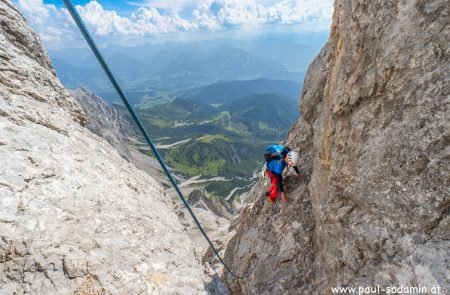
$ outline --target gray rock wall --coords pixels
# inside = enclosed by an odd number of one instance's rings
[[[100,97],[86,89],[82,88],[68,91],[72,96],[80,105],[87,116],[87,128],[92,132],[106,139],[118,152],[124,159],[131,161],[130,151],[127,143],[129,138],[136,138],[133,125],[122,115],[117,112],[113,107],[109,105]]]
[[[59,82],[39,41],[10,1],[0,1],[0,290],[0,294],[203,294],[205,289],[203,270],[190,242],[173,212],[161,186],[145,173],[124,160],[108,143],[85,128],[86,116]]]
[[[260,257],[261,260],[249,280],[237,281],[224,274],[235,294],[332,294],[330,287],[339,286],[362,287],[420,286],[430,288],[439,286],[442,294],[450,294],[450,218],[449,214],[450,126],[449,94],[450,52],[449,1],[443,0],[380,1],[337,0],[329,41],[309,68],[300,100],[302,119],[295,124],[287,135],[286,144],[301,152],[301,167],[308,175],[303,181],[290,174],[287,179],[289,205],[281,210],[278,204],[273,213],[266,201],[262,207],[259,201],[246,205],[241,214],[240,223],[226,251],[230,253],[232,267],[240,273],[249,272]],[[259,184],[247,199],[253,201],[259,199],[262,191]]]

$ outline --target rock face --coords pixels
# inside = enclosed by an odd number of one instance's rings
[[[242,209],[240,223],[226,250],[232,254],[231,267],[242,275],[258,264],[248,280],[237,281],[226,275],[230,288],[237,294],[332,294],[331,287],[339,286],[360,287],[413,287],[440,288],[440,294],[449,294],[450,220],[449,212],[450,126],[449,94],[450,52],[449,2],[445,0],[380,1],[336,0],[330,39],[309,68],[300,100],[301,119],[292,128],[285,139],[287,145],[301,152],[301,167],[308,176],[303,181],[290,174],[287,178],[289,203],[281,212],[278,204],[273,213],[267,202],[262,206],[260,202],[250,203]],[[247,199],[254,202],[261,194],[262,189],[259,183]]]
[[[0,1],[0,290],[0,294],[173,294],[205,294],[204,275],[199,260],[195,258],[191,242],[183,232],[175,214],[170,209],[162,187],[146,174],[123,159],[108,143],[85,128],[86,116],[58,81],[42,46],[23,18],[9,1]]]
[[[220,202],[225,202],[224,200],[214,199],[209,197],[205,189],[201,188],[199,189],[194,189],[190,194],[188,198],[188,202],[193,208],[197,208],[209,211],[213,214],[219,217],[227,219],[231,219],[231,214],[228,212],[226,206]]]
[[[188,202],[199,221],[210,238],[214,240],[226,234],[230,224],[229,220],[230,216],[225,207],[217,200],[211,198],[204,189],[194,189],[190,194],[188,198]],[[209,251],[209,245],[195,224],[185,206],[177,199],[176,202],[179,203],[175,206],[175,210],[178,214],[179,220],[188,235],[194,244],[197,252],[201,257],[207,251]]]
[[[128,138],[132,137],[136,137],[134,130],[133,125],[129,122],[112,107],[106,103],[103,99],[86,89],[82,88],[68,91],[76,100],[80,105],[87,116],[87,128],[94,133],[104,138],[109,142],[111,146],[115,148],[121,156],[129,161],[131,161],[130,151],[126,143]]]

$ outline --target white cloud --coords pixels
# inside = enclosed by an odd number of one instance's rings
[[[196,24],[180,17],[178,13],[174,10],[169,11],[163,15],[154,7],[149,8],[141,7],[129,17],[124,17],[119,15],[114,11],[106,10],[97,2],[93,1],[83,6],[77,6],[78,11],[88,27],[93,29],[95,34],[100,36],[113,35],[128,35],[145,36],[168,33],[197,30],[198,28]]]
[[[211,24],[207,27],[218,27],[230,25],[233,26],[244,26],[262,24],[298,24],[322,20],[331,20],[332,10],[332,0],[313,1],[309,0],[296,0],[268,1],[246,0],[210,0],[196,7],[193,14],[200,23]]]
[[[57,9],[53,4],[44,4],[42,0],[18,0],[16,3],[20,11],[22,12],[29,23],[40,36],[43,41],[47,44],[51,44],[55,46],[59,46],[65,41],[65,37],[69,38],[73,33],[73,29],[68,26],[66,14],[61,10]]]
[[[42,0],[19,0],[18,2],[19,6],[23,12],[27,15],[28,19],[33,23],[41,25],[45,23],[48,19],[51,11],[56,11],[56,7],[53,5],[44,5]]]
[[[105,10],[97,1],[92,1],[83,6],[76,5],[77,10],[87,26],[92,29],[95,35],[103,36],[113,34],[135,34],[139,32],[133,30],[134,23],[128,18],[119,16],[116,11]]]
[[[165,9],[170,10],[168,9],[179,11],[188,6],[194,6],[200,1],[192,0],[169,0],[171,1],[165,0],[144,0],[146,1],[136,2],[127,2],[128,4],[140,7],[144,7],[151,8],[151,7],[159,9]]]
[[[123,16],[113,10],[105,10],[98,1],[91,1],[83,6],[77,5],[77,9],[93,35],[108,37],[112,36],[121,37],[145,37],[170,33],[208,31],[216,32],[225,31],[231,27],[246,30],[256,30],[259,26],[276,25],[288,25],[303,26],[308,29],[315,23],[331,22],[333,0],[283,0],[279,1],[269,0],[176,0],[169,1],[163,0],[146,0],[131,4],[140,6],[131,15]],[[76,39],[80,37],[70,16],[65,8],[58,9],[54,5],[44,4],[42,0],[16,0],[19,8],[47,44],[56,46],[69,40]],[[190,6],[191,16],[186,16],[186,11],[183,12],[184,17],[179,16],[181,12]]]

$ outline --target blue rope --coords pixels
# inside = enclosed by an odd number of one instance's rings
[[[76,9],[72,4],[70,0],[63,0],[65,5],[87,42],[115,89],[142,133],[147,143],[156,157],[159,163],[169,179],[180,198],[188,210],[194,221],[215,254],[219,260],[230,274],[237,279],[243,279],[249,276],[254,269],[248,273],[242,276],[236,275],[225,263],[214,246],[202,227],[177,185],[172,175],[168,169],[161,156],[153,143],[141,121],[135,112],[126,96],[123,92],[102,56]]]

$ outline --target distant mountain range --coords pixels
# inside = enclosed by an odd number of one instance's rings
[[[260,79],[241,81],[219,82],[209,85],[187,90],[180,93],[179,97],[189,100],[202,102],[210,104],[223,104],[237,99],[242,97],[255,95],[258,94],[271,93],[285,96],[293,100],[297,101],[301,88],[302,83],[280,80],[274,80],[264,79]]]
[[[175,89],[147,90],[140,91],[124,90],[133,105],[141,109],[146,109],[158,105],[169,102],[177,98],[204,103],[217,106],[242,97],[260,94],[266,94],[271,93],[289,98],[297,103],[302,87],[302,83],[280,80],[258,79],[254,80],[233,81],[225,82],[221,81],[209,85],[179,90]],[[115,103],[119,103],[119,98],[115,91],[101,92],[98,93],[103,99],[111,104]]]
[[[102,49],[102,53],[123,88],[132,91],[171,89],[183,89],[202,86],[220,81],[248,80],[263,78],[294,81],[298,83],[302,81],[308,65],[317,53],[319,48],[310,47],[273,40],[261,40],[253,42],[245,42],[233,40],[207,41],[191,43],[181,43],[151,44],[130,47],[110,46]],[[73,48],[49,52],[55,69],[63,84],[68,88],[85,87],[97,93],[112,90],[109,82],[92,54],[88,49],[80,48]]]
[[[284,132],[289,129],[295,119],[299,117],[298,102],[286,97],[274,94],[258,94],[245,97],[231,101],[220,107],[220,111],[227,111],[230,113],[232,121],[241,123],[246,126],[247,130],[262,137],[269,138],[276,138],[281,137]]]
[[[235,123],[242,123],[246,126],[242,130],[251,130],[254,132],[264,131],[268,128],[275,130],[286,130],[299,115],[298,108],[298,102],[285,96],[268,93],[266,94],[256,94],[234,99],[218,107],[214,107],[207,103],[203,102],[178,98],[173,101],[159,105],[149,109],[141,109],[139,112],[146,118],[157,119],[159,126],[162,120],[168,122],[165,126],[170,127],[172,121],[174,126],[176,125],[175,121],[187,123],[185,126],[198,125],[204,125],[208,122],[214,125],[218,124],[217,116],[222,117],[225,112],[229,118],[225,118]],[[178,136],[165,129],[166,135],[178,137]],[[268,127],[260,128],[257,127],[260,122]],[[160,136],[164,135],[161,133],[154,136]],[[225,120],[221,117],[220,120]]]

